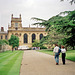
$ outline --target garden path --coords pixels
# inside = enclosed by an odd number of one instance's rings
[[[55,63],[54,56],[53,56],[43,53],[33,50],[26,50],[28,51],[24,51],[22,63],[21,64],[20,75],[75,75],[75,62],[74,62],[67,60],[66,61],[66,65],[63,65],[60,57],[59,62],[60,60],[59,65],[55,65]]]

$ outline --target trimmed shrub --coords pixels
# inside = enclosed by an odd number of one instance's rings
[[[44,46],[40,46],[40,49],[46,49],[48,48]]]

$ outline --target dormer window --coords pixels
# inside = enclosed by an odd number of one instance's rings
[[[18,23],[15,23],[15,28],[18,28]]]

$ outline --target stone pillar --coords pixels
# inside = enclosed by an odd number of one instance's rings
[[[41,34],[38,34],[38,40],[40,40],[39,35]]]
[[[24,34],[21,34],[21,44],[24,44]]]
[[[29,42],[31,45],[32,41],[32,33],[29,33]]]
[[[39,40],[39,33],[36,33],[36,40]]]
[[[26,34],[28,35],[28,43],[30,43],[30,33]]]

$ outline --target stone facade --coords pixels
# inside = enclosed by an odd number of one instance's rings
[[[21,16],[20,14],[19,18],[17,18],[13,17],[13,15],[12,13],[11,20],[11,26],[8,25],[8,30],[6,33],[3,29],[2,31],[3,28],[1,28],[0,35],[0,39],[10,39],[11,35],[15,35],[19,37],[19,44],[20,46],[24,45],[30,47],[32,46],[33,39],[34,41],[35,39],[38,40],[40,40],[42,37],[47,35],[47,32],[45,32],[45,28],[34,27],[30,27],[30,24],[29,27],[22,27],[22,23]],[[7,37],[6,38],[6,36],[7,36]]]
[[[0,39],[7,39],[5,40],[9,39],[6,37],[8,36],[7,32],[5,32],[3,27],[1,27],[0,35]]]

